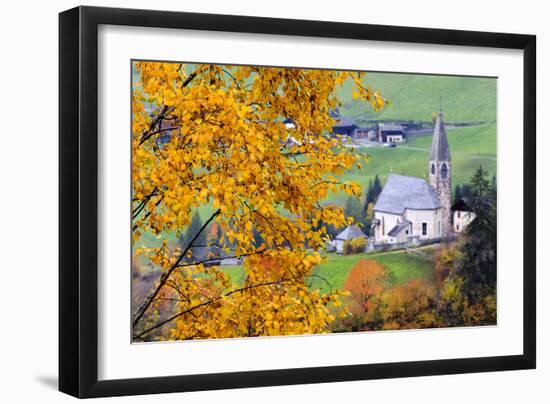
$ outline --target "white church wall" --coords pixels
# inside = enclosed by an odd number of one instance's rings
[[[412,235],[417,236],[421,239],[429,239],[441,237],[441,209],[431,210],[420,210],[406,209],[404,218],[412,222]],[[426,223],[426,234],[423,234],[423,223]]]
[[[378,219],[380,224],[375,228],[375,243],[388,243],[392,242],[390,237],[388,236],[388,232],[399,223],[402,221],[401,215],[399,215],[385,212],[375,211],[374,219]]]
[[[412,234],[411,230],[411,226],[410,224],[407,228],[402,231],[396,236],[395,241],[398,243],[402,243],[407,242],[410,235]]]

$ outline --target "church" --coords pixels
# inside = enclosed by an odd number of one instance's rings
[[[415,244],[441,240],[449,237],[452,231],[451,216],[451,156],[442,114],[441,110],[437,116],[434,129],[430,154],[428,164],[428,181],[422,178],[394,174],[390,174],[374,206],[373,232],[375,245],[386,244],[406,243]]]

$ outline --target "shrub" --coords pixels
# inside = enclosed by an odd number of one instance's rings
[[[415,329],[433,327],[439,326],[438,321],[438,317],[435,309],[436,301],[435,303],[436,295],[434,287],[427,281],[420,279],[412,279],[404,284],[395,286],[383,293],[380,300],[379,311],[380,318],[383,325],[381,329]]]
[[[350,240],[344,242],[343,249],[343,254],[347,255],[351,254],[355,254],[365,252],[365,251],[367,244],[367,239],[366,239],[362,237],[360,237]]]
[[[353,267],[344,283],[344,288],[350,292],[350,299],[352,303],[352,312],[357,315],[363,315],[370,310],[374,309],[381,294],[385,288],[387,283],[387,275],[384,266],[378,262],[373,260],[368,260],[362,259]]]

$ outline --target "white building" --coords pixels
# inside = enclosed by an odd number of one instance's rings
[[[474,220],[475,214],[470,207],[467,202],[467,198],[461,198],[452,206],[453,216],[453,231],[457,233],[463,232],[466,227]]]
[[[442,206],[433,188],[424,179],[401,175],[391,174],[388,178],[374,208],[374,232],[375,244],[396,243],[403,243],[415,238],[419,240],[438,239],[442,237]]]
[[[406,141],[406,135],[404,127],[402,125],[390,124],[379,123],[377,126],[377,141],[380,143],[400,143]]]
[[[350,241],[357,238],[363,238],[368,240],[368,236],[356,225],[349,226],[336,236],[332,243],[335,248],[337,253],[342,254],[344,248],[344,244],[346,241]]]
[[[373,223],[375,244],[413,243],[417,241],[439,240],[446,237],[450,234],[451,212],[450,206],[451,184],[451,159],[442,111],[437,116],[433,135],[431,151],[428,162],[428,172],[429,182],[422,178],[394,174],[390,174],[374,207],[374,218]]]

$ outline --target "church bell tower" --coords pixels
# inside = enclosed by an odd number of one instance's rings
[[[442,206],[441,233],[441,238],[449,237],[452,228],[451,219],[451,157],[443,117],[442,111],[438,112],[434,128],[431,150],[429,160],[429,184],[434,188]]]

